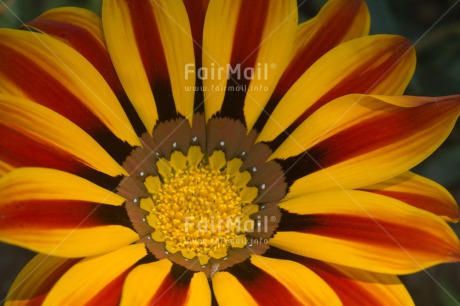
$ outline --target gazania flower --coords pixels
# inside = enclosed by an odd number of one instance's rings
[[[453,198],[438,184],[408,171],[432,153],[447,136],[460,113],[460,95],[432,98],[401,96],[415,68],[413,45],[402,37],[387,35],[367,36],[370,22],[366,5],[361,1],[331,0],[314,19],[298,25],[296,1],[239,1],[105,0],[101,18],[84,9],[64,8],[48,11],[19,30],[0,30],[0,107],[1,117],[0,240],[39,252],[19,274],[7,297],[6,305],[113,305],[149,305],[153,304],[224,305],[337,305],[407,305],[413,302],[396,275],[415,272],[438,263],[460,261],[460,243],[446,221],[458,221],[459,211]]]

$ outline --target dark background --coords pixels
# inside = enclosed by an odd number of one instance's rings
[[[460,0],[367,0],[371,15],[371,33],[399,34],[408,38],[415,44],[418,59],[416,72],[406,94],[430,96],[447,95],[460,93]],[[444,264],[413,275],[402,277],[417,305],[442,305],[447,306],[460,305],[460,264]],[[451,135],[438,151],[416,168],[414,172],[433,179],[449,189],[456,199],[460,203],[460,126],[458,122]],[[74,6],[85,7],[100,13],[101,0],[92,1],[88,0],[73,1],[69,0],[0,0],[0,27],[17,27],[21,22],[30,20],[49,8],[61,6]],[[16,247],[0,244],[0,302],[5,297],[9,286],[18,272],[33,255],[33,253]],[[314,15],[325,1],[321,0],[300,1],[300,19],[304,20]],[[454,228],[460,236],[460,226],[455,224]],[[14,14],[5,8],[3,1],[10,7]]]

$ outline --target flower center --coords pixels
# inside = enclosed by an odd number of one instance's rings
[[[193,166],[178,170],[171,174],[171,178],[166,178],[157,192],[151,195],[153,206],[147,218],[148,223],[156,230],[152,233],[152,238],[156,241],[165,243],[166,250],[171,253],[181,252],[182,256],[189,259],[197,257],[202,265],[207,264],[211,257],[218,259],[223,258],[227,255],[228,248],[243,248],[247,242],[244,233],[254,229],[254,221],[246,214],[249,204],[242,202],[241,191],[234,183],[234,177],[222,171],[213,169],[208,165],[197,167]]]
[[[236,120],[216,117],[205,122],[203,114],[195,113],[192,126],[184,117],[159,123],[155,128],[152,135],[146,134],[140,136],[144,146],[135,148],[122,165],[130,175],[124,178],[117,188],[117,193],[126,199],[125,207],[133,229],[140,235],[139,243],[144,243],[149,253],[157,259],[167,259],[192,271],[203,271],[209,278],[217,271],[222,271],[248,259],[253,254],[264,254],[269,247],[267,242],[274,234],[282,215],[277,204],[285,195],[287,188],[282,167],[275,160],[267,161],[272,152],[266,144],[255,143],[258,134],[254,131],[248,132],[244,124]]]

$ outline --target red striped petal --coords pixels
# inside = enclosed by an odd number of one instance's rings
[[[325,305],[340,305],[339,299],[329,286],[320,278],[309,269],[297,263],[287,260],[279,260],[257,255],[253,255],[250,260],[244,262],[236,265],[222,272],[216,273],[212,280],[217,300],[220,305],[237,305],[241,304],[260,305]]]
[[[361,0],[335,0],[327,2],[315,18],[302,24],[298,27],[290,62],[279,81],[274,92],[257,122],[255,128],[260,131],[277,105],[284,95],[309,67],[316,62],[319,58],[339,44],[344,42],[367,34],[369,30],[369,13],[365,2]]]
[[[92,257],[88,257],[71,267],[58,281],[48,294],[45,300],[45,305],[99,305],[103,304],[112,305],[117,305],[120,299],[123,283],[126,277],[136,263],[148,254],[143,244],[134,244],[119,249],[110,253],[99,256]]]
[[[297,12],[296,1],[288,1],[235,1],[231,3],[219,1],[210,1],[205,23],[203,38],[203,56],[205,96],[205,103],[206,119],[211,118],[214,114],[219,113],[223,116],[235,118],[247,123],[250,130],[258,116],[267,102],[288,62],[297,24]]]
[[[84,304],[89,306],[112,305],[119,305],[125,280],[128,275],[131,271],[131,269],[129,269],[124,272],[115,278],[110,282],[101,290],[88,301]]]
[[[270,240],[270,244],[278,248],[304,256],[347,266],[381,273],[398,274],[411,273],[442,262],[455,262],[460,260],[460,244],[454,232],[442,219],[435,215],[393,199],[383,196],[362,191],[348,190],[344,191],[323,191],[278,204],[284,211],[275,236]]]
[[[138,234],[133,230],[126,209],[122,205],[125,200],[119,196],[79,177],[63,172],[49,169],[35,168],[19,168],[8,173],[0,179],[0,214],[2,221],[0,225],[0,240],[13,244],[18,245],[40,252],[65,257],[80,257],[98,254],[112,250],[135,241],[139,238]]]
[[[53,229],[72,229],[77,227],[82,229],[100,226],[110,224],[115,224],[132,227],[125,209],[121,207],[109,205],[102,205],[95,203],[79,201],[59,200],[32,200],[30,201],[17,201],[0,207],[0,213],[3,217],[3,221],[0,225],[0,231],[26,228],[30,230]]]
[[[415,253],[422,253],[427,251],[427,244],[434,250],[442,251],[446,249],[444,242],[439,240],[439,237],[431,234],[424,229],[420,229],[409,226],[405,226],[382,220],[375,221],[375,219],[359,216],[346,216],[339,214],[332,214],[311,215],[305,216],[285,213],[283,216],[283,222],[278,228],[278,232],[287,231],[293,231],[329,237],[341,240],[357,242],[367,245],[372,245],[382,249],[402,248]],[[454,250],[447,250],[447,255]]]
[[[105,36],[109,52],[119,77],[127,94],[145,125],[148,132],[152,132],[157,120],[165,120],[174,118],[179,114],[188,118],[192,116],[194,92],[185,90],[185,88],[193,87],[195,79],[184,77],[184,68],[194,63],[193,45],[190,26],[184,5],[181,0],[157,1],[136,1],[136,5],[124,0],[114,0],[104,2],[102,17]]]
[[[364,190],[383,195],[402,201],[413,206],[433,213],[443,218],[447,221],[454,222],[458,222],[460,214],[458,205],[454,199],[445,188],[435,182],[411,172],[407,172],[396,177],[374,185],[362,188]]]
[[[149,305],[155,305],[153,304],[164,305],[169,305],[174,304],[179,305],[183,305],[187,300],[190,288],[190,284],[194,273],[192,271],[188,270],[181,266],[174,264],[172,265],[170,273],[166,276],[157,290],[155,294],[151,299]]]
[[[282,301],[286,303],[286,305],[300,305],[299,300],[284,286],[274,277],[263,270],[252,264],[248,261],[241,264],[238,264],[226,270],[238,279],[238,280],[257,303],[261,305],[275,305],[276,301]],[[270,290],[270,294],[267,294],[267,290]]]
[[[51,109],[72,121],[79,126],[103,146],[118,162],[122,162],[129,153],[132,145],[141,145],[116,97],[98,72],[77,52],[56,39],[42,34],[23,31],[9,30],[2,30],[0,44],[0,76],[2,80],[0,87],[0,92],[28,98]]]
[[[1,160],[14,167],[41,167],[57,169],[81,176],[98,184],[108,189],[113,189],[118,185],[120,178],[110,176],[95,170],[81,163],[70,154],[58,148],[47,145],[18,132],[0,124],[0,130],[3,138],[0,144],[0,156]]]
[[[399,305],[404,306],[413,304],[411,297],[396,275],[374,273],[362,270],[345,267],[315,260],[286,252],[276,248],[270,248],[264,256],[294,261],[302,264],[309,268],[324,280],[334,291],[337,294],[344,305],[379,305],[383,306],[388,305]]]
[[[319,110],[295,131],[275,152],[271,158],[278,158],[286,172],[286,179],[291,186],[287,197],[291,198],[317,190],[336,188],[354,189],[377,183],[396,176],[412,168],[431,154],[442,142],[447,137],[460,113],[460,96],[451,96],[435,98],[400,96],[370,96],[350,95],[335,100]],[[396,106],[405,102],[422,105],[412,107]]]
[[[193,39],[195,59],[195,74],[202,66],[203,40],[203,36],[204,24],[206,13],[210,0],[202,0],[198,1],[194,0],[183,0],[189,19],[191,27],[191,31]],[[204,113],[204,98],[202,90],[195,90],[194,107],[195,112]],[[200,88],[203,84],[202,80],[196,73],[196,79],[195,84],[196,88]]]
[[[195,273],[173,263],[167,259],[162,260],[139,265],[130,273],[125,282],[121,303],[121,306],[140,305],[210,305],[211,297],[208,281],[204,273]]]
[[[32,166],[52,168],[66,171],[84,177],[111,189],[115,188],[120,180],[119,176],[127,174],[125,170],[95,141],[81,129],[67,119],[49,109],[31,101],[8,95],[0,95],[0,116],[3,120],[0,124],[0,131],[3,137],[0,147],[0,160],[11,167],[27,167]]]
[[[69,45],[85,57],[99,72],[113,90],[130,120],[138,135],[140,135],[145,132],[145,128],[125,93],[116,73],[105,45],[102,29],[101,18],[93,12],[85,9],[73,7],[66,7],[49,10],[25,25],[31,27],[35,29],[59,39]]]
[[[74,258],[70,259],[48,256],[49,255],[38,254],[22,269],[11,286],[5,301],[5,305],[10,306],[27,306],[42,305],[42,304],[48,293],[61,276],[65,274],[71,267],[82,259]]]
[[[328,52],[312,65],[290,89],[276,107],[263,129],[259,137],[259,141],[269,141],[274,149],[287,138],[287,134],[291,133],[311,115],[322,106],[335,99],[348,94],[360,94],[401,95],[409,82],[415,68],[415,51],[410,42],[403,37],[386,35],[375,35],[358,38],[341,44]]]

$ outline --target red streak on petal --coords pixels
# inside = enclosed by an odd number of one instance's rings
[[[404,192],[393,191],[385,190],[378,190],[374,191],[368,191],[378,194],[384,195],[401,201],[411,205],[418,208],[431,212],[439,216],[446,216],[453,219],[458,219],[459,215],[458,208],[452,205],[448,206],[441,200],[437,198],[419,194]]]
[[[105,45],[87,30],[69,23],[37,19],[27,23],[27,26],[36,28],[43,32],[54,36],[62,40],[71,46],[86,58],[99,72],[104,78],[115,94],[129,118],[138,135],[144,133],[145,129],[137,114],[125,93],[116,73]]]
[[[455,115],[454,110],[460,107],[460,103],[450,103],[446,101],[446,103],[432,103],[413,108],[394,108],[384,113],[358,123],[348,128],[337,133],[317,144],[308,150],[308,154],[301,157],[297,156],[291,157],[285,160],[279,160],[285,170],[290,169],[286,174],[287,181],[291,184],[296,180],[309,174],[356,157],[372,152],[403,140],[415,134],[425,130],[439,122],[440,119],[450,115]],[[296,163],[296,167],[290,168],[293,163]]]
[[[388,77],[392,76],[392,70],[397,66],[400,61],[404,60],[404,55],[413,47],[408,41],[402,40],[400,44],[394,46],[391,50],[385,49],[375,53],[372,58],[358,66],[356,70],[348,72],[348,75],[321,97],[311,106],[300,115],[286,130],[287,133],[282,133],[275,139],[271,142],[270,146],[274,148],[278,147],[290,134],[312,114],[322,106],[339,97],[351,94],[364,94],[375,93],[374,88],[384,82],[388,82]],[[384,58],[378,66],[370,68],[376,61]]]
[[[81,176],[98,184],[106,188],[111,189],[115,188],[118,184],[120,178],[115,178],[95,170],[89,167],[78,160],[72,155],[56,147],[46,144],[37,141],[33,135],[26,135],[8,127],[0,124],[0,133],[2,136],[2,140],[0,143],[0,160],[1,160],[15,167],[40,167],[56,169],[64,171]]]
[[[129,269],[117,277],[108,284],[100,291],[89,301],[85,305],[89,306],[112,305],[118,305],[121,297],[124,282],[131,269]]]
[[[26,292],[19,287],[20,294],[17,296],[24,300],[28,300],[26,306],[38,306],[42,304],[46,297],[49,292],[58,280],[73,266],[81,260],[77,258],[70,258],[72,259],[67,259],[63,262],[49,275],[45,278],[41,278],[41,283],[33,290],[29,290]],[[27,286],[27,280],[25,280],[25,286]],[[39,267],[36,269],[40,269]]]
[[[0,215],[2,218],[0,225],[0,230],[5,229],[29,229],[33,230],[42,229],[63,229],[86,228],[108,225],[122,225],[131,228],[131,224],[127,215],[125,208],[120,206],[107,205],[89,202],[69,200],[31,200],[27,201],[15,201],[0,206]]]
[[[302,305],[284,285],[277,281],[274,277],[257,267],[253,265],[248,261],[239,264],[228,269],[227,271],[234,275],[259,305]]]
[[[194,42],[194,48],[196,64],[196,67],[201,67],[202,57],[202,45],[203,33],[205,17],[209,1],[210,0],[183,0],[184,4],[186,8],[190,23],[191,27],[192,35]]]
[[[131,0],[128,4],[129,10],[139,52],[150,83],[156,103],[158,113],[160,120],[166,120],[176,117],[176,113],[175,104],[172,95],[172,91],[166,57],[157,22],[152,9],[152,5],[159,5],[148,1],[136,1],[135,5]],[[162,13],[161,8],[156,8]]]
[[[129,153],[130,146],[118,139],[91,111],[54,76],[49,73],[45,68],[33,62],[33,58],[29,58],[13,49],[3,46],[0,50],[0,70],[10,81],[14,83],[32,100],[51,109],[72,121],[93,137],[97,141],[119,162],[123,161]]]
[[[411,225],[396,224],[389,221],[374,219],[370,216],[363,217],[346,215],[332,214],[300,215],[288,213],[285,210],[277,231],[294,231],[328,237],[361,244],[365,245],[378,247],[382,249],[397,249],[402,251],[415,252],[419,254],[435,254],[451,256],[456,251],[438,236],[429,232],[429,230]]]
[[[235,30],[230,64],[233,70],[240,65],[240,70],[243,75],[244,68],[256,67],[256,62],[260,45],[263,43],[262,39],[263,30],[267,21],[269,1],[243,1],[240,8],[239,15]],[[234,90],[227,91],[222,105],[221,116],[227,116],[244,121],[244,103],[246,92],[245,90]],[[238,87],[247,88],[251,80],[241,75],[232,74],[227,84],[228,88],[234,88]]]
[[[316,31],[309,44],[305,45],[294,57],[285,71],[276,88],[272,98],[279,101],[282,97],[302,74],[315,62],[323,55],[331,49],[339,44],[347,34],[354,21],[354,18],[359,11],[361,6],[361,1],[347,1],[340,11],[336,11],[331,15],[327,17],[328,22],[320,30]]]
[[[190,283],[194,273],[180,266],[173,264],[170,272],[165,278],[148,305],[184,305],[188,297],[190,287]]]
[[[349,277],[326,263],[309,258],[304,257],[291,253],[272,247],[271,247],[265,256],[297,262],[305,266],[310,269],[323,279],[334,291],[345,305],[380,305],[385,301],[382,301],[380,296],[375,296],[371,294],[357,283],[354,279]],[[356,279],[356,281],[368,282],[373,280],[367,278]],[[373,275],[370,271],[368,275]],[[391,283],[383,283],[386,284],[391,285]]]
[[[194,68],[199,69],[202,65],[202,52],[203,36],[204,24],[207,8],[208,8],[209,0],[183,0],[184,4],[186,8],[190,23],[193,40],[196,67]],[[203,113],[204,111],[204,98],[202,90],[195,90],[194,109],[195,111]],[[197,76],[199,75],[197,74],[195,87],[201,88],[203,80]]]
[[[367,62],[360,66],[361,69],[352,72],[331,89],[299,117],[294,124],[298,126],[301,123],[315,111],[328,102],[345,95],[355,93],[361,93],[366,94],[372,92],[375,87],[382,83],[387,81],[388,77],[392,75],[391,72],[400,61],[404,59],[404,55],[412,48],[412,44],[404,39],[400,44],[393,46],[389,54],[389,50],[384,50],[379,54],[377,54]],[[373,65],[376,59],[387,58],[376,67],[369,69],[362,69],[362,67],[367,67]]]

